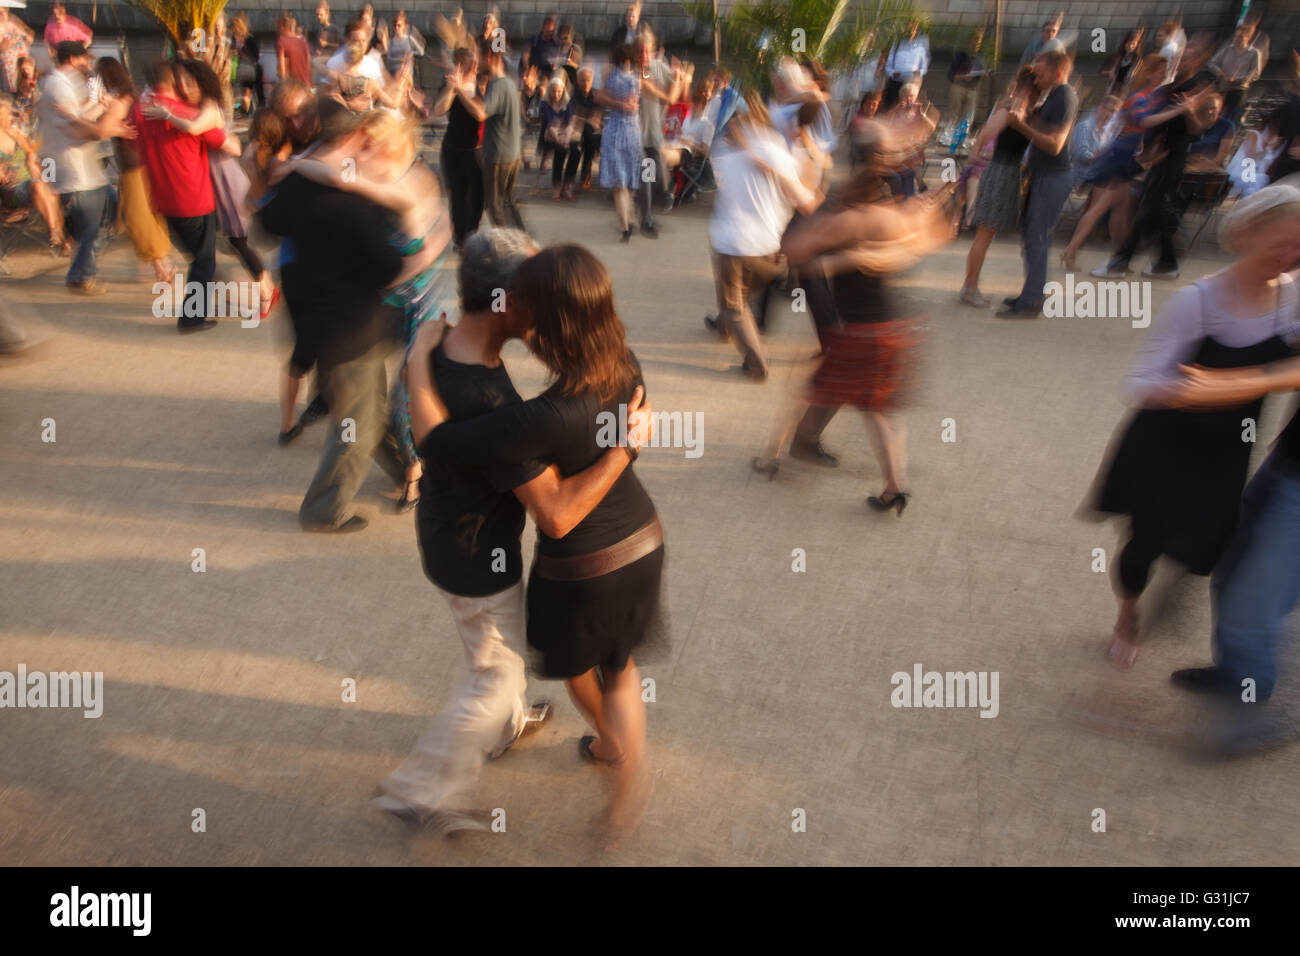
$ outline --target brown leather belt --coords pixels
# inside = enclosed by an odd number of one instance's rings
[[[650,554],[664,544],[662,527],[657,516],[631,535],[615,544],[590,554],[570,557],[557,557],[536,553],[532,571],[547,579],[558,581],[578,581],[599,577],[620,569]]]

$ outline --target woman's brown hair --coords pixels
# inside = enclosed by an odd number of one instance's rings
[[[553,375],[560,395],[579,396],[594,393],[603,402],[624,395],[636,376],[626,341],[624,327],[615,310],[611,277],[598,259],[582,246],[565,244],[546,248],[520,265],[511,288],[516,302],[531,315],[533,326],[528,342],[531,349]]]

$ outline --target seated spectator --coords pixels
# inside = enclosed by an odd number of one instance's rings
[[[1275,114],[1268,118],[1260,128],[1247,130],[1241,144],[1227,169],[1232,188],[1229,193],[1229,198],[1246,198],[1269,184],[1268,170],[1283,149],[1284,141],[1279,132],[1279,116]]]
[[[875,128],[868,125],[875,120],[883,95],[883,88],[862,95],[857,111],[849,124],[850,147],[849,152],[850,170],[854,172],[863,159],[863,137]]]
[[[925,163],[925,146],[938,125],[939,112],[928,103],[922,103],[919,99],[919,84],[906,82],[900,89],[897,103],[885,116],[884,121],[902,155],[896,173],[902,196],[909,197],[915,194],[919,178],[921,191],[925,190],[923,175]]]
[[[29,209],[34,208],[46,223],[51,249],[67,255],[63,213],[57,197],[41,176],[40,161],[36,148],[15,123],[13,100],[6,94],[0,93],[0,203],[8,221],[20,221],[25,218]]]
[[[1223,99],[1219,94],[1208,96],[1199,112],[1199,122],[1203,127],[1203,133],[1189,145],[1188,169],[1195,171],[1205,171],[1222,170],[1227,160],[1235,139],[1237,125],[1222,114]]]
[[[552,156],[552,197],[556,202],[563,198],[573,201],[577,199],[575,183],[581,155],[580,134],[575,120],[576,105],[568,94],[564,72],[554,73],[547,84],[547,91],[540,107],[543,153]]]
[[[1122,103],[1118,97],[1107,95],[1102,98],[1096,110],[1085,114],[1077,123],[1072,133],[1069,146],[1071,161],[1076,171],[1076,183],[1088,176],[1090,164],[1109,147],[1115,131],[1110,121]]]

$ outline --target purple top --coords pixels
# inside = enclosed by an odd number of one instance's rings
[[[1279,307],[1261,316],[1242,316],[1233,304],[1231,284],[1221,271],[1172,294],[1157,317],[1122,387],[1125,400],[1134,405],[1144,405],[1154,392],[1179,380],[1178,366],[1192,361],[1203,337],[1211,336],[1228,348],[1242,348],[1257,344],[1275,335],[1287,340],[1300,340],[1300,304],[1297,300],[1297,284],[1288,273],[1280,276],[1278,286]]]

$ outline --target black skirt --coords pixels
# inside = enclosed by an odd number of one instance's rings
[[[661,588],[665,551],[662,545],[652,553],[609,574],[580,581],[554,581],[532,572],[527,586],[527,642],[538,654],[533,669],[548,679],[574,678],[598,666],[623,670],[634,648],[638,649],[638,659],[644,659],[644,652],[663,644],[665,619],[661,611]]]
[[[1100,472],[1093,506],[1102,513],[1129,516],[1145,538],[1160,542],[1161,553],[1185,565],[1192,574],[1208,575],[1228,545],[1237,523],[1242,494],[1248,474],[1252,444],[1243,440],[1244,418],[1258,423],[1262,405],[1261,399],[1235,409],[1219,411],[1141,409],[1129,420],[1116,441],[1109,465]],[[1287,357],[1291,352],[1277,336],[1245,348],[1227,348],[1208,336],[1200,345],[1194,363],[1211,368],[1233,368],[1266,363]]]

